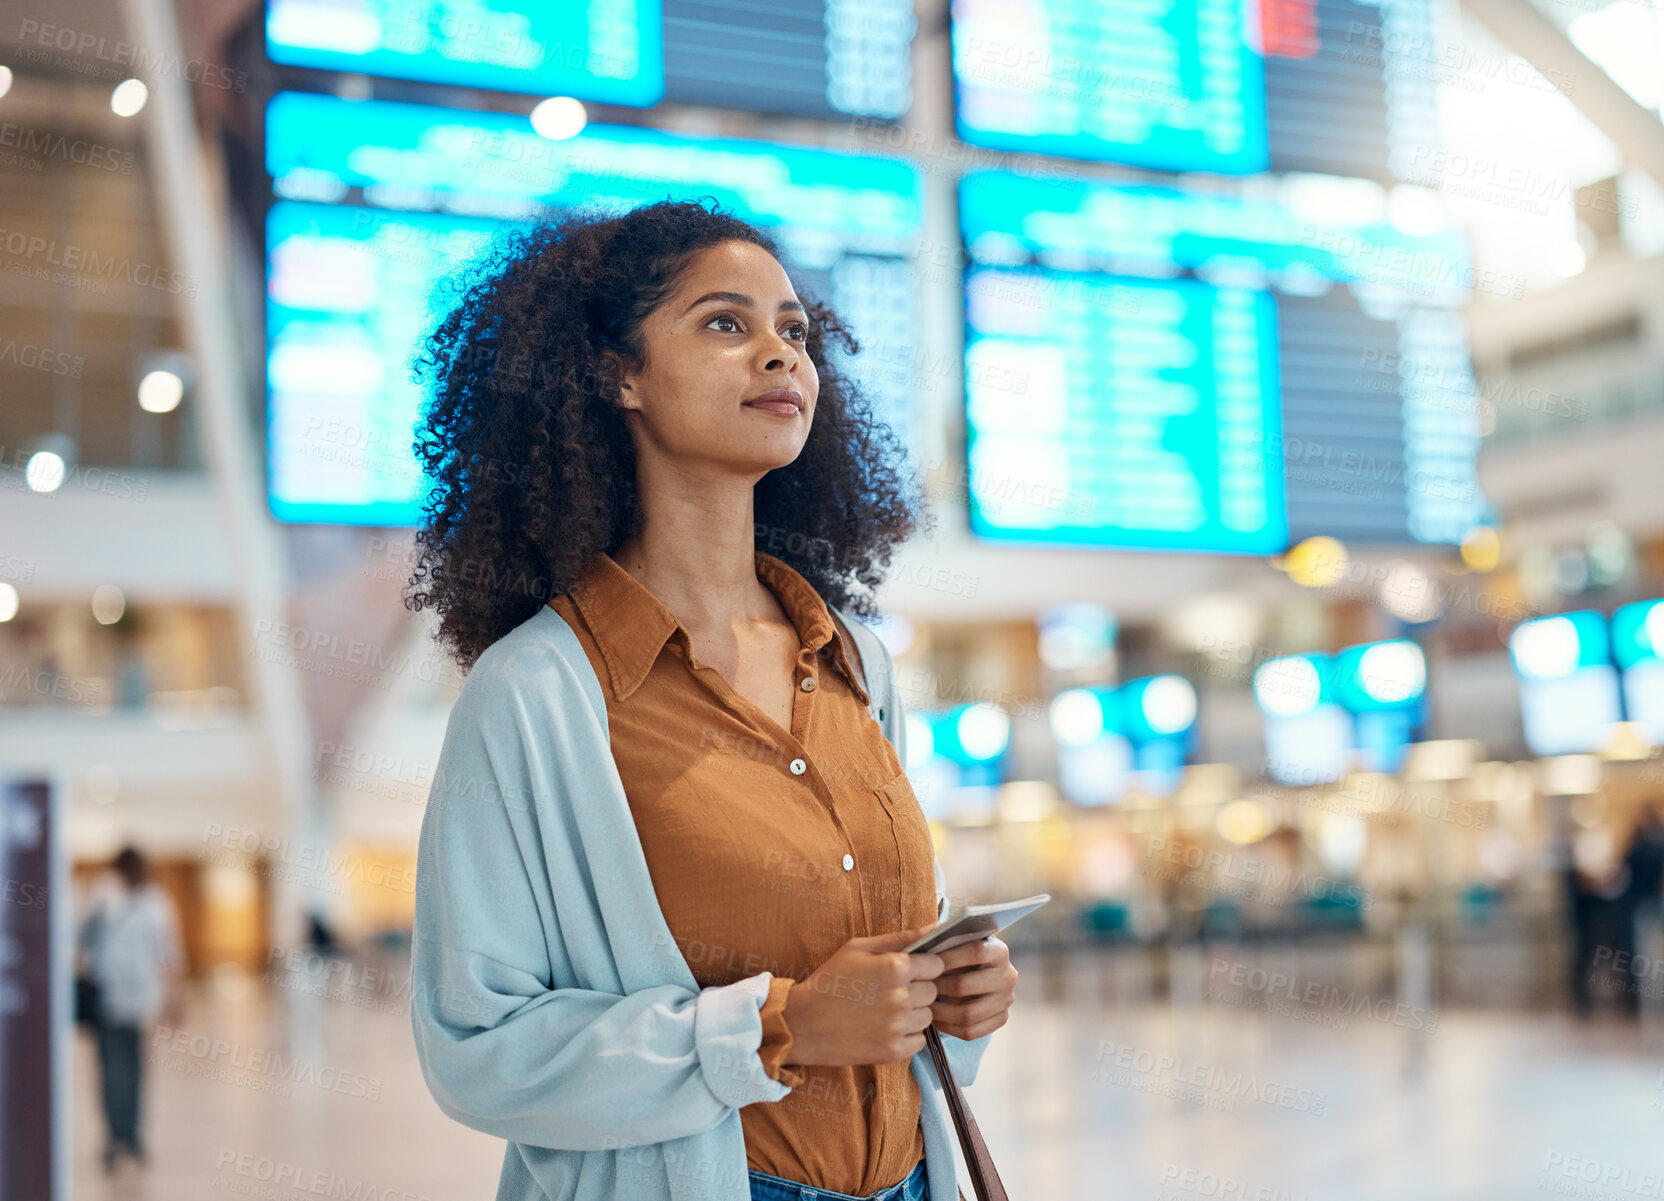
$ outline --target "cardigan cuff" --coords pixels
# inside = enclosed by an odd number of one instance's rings
[[[785,1012],[789,991],[796,981],[785,977],[775,977],[770,981],[768,995],[761,1009],[762,1037],[759,1053],[765,1072],[772,1078],[794,1088],[805,1080],[806,1074],[801,1070],[785,1066],[785,1059],[793,1045],[794,1037],[787,1023]]]
[[[778,1101],[790,1094],[790,1086],[767,1076],[758,1053],[762,1036],[760,1009],[769,996],[771,973],[765,972],[725,986],[705,987],[696,998],[695,1031],[696,1051],[707,1088],[725,1105],[735,1108],[762,1101]]]

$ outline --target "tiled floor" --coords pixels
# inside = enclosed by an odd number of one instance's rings
[[[1543,1193],[1601,1201],[1659,1197],[1664,1163],[1664,1033],[1651,1015],[1645,1022],[1471,1010],[1414,1013],[1364,991],[1317,993],[1242,977],[1243,990],[1180,1005],[1128,1001],[1124,965],[1085,960],[1047,979],[1018,962],[1032,986],[992,1045],[970,1098],[1012,1198],[1136,1198],[1142,1201],[1513,1200]],[[150,1039],[145,1124],[151,1164],[103,1175],[92,1047],[76,1038],[72,1197],[219,1201],[237,1195],[294,1201],[323,1196],[371,1201],[471,1201],[493,1197],[503,1144],[444,1118],[425,1089],[415,1061],[405,1008],[371,987],[346,1002],[267,986],[245,991],[202,988],[179,1032]],[[1229,973],[1214,962],[1208,978],[1229,985]]]

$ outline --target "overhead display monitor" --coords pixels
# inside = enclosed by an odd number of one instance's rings
[[[956,126],[962,141],[995,149],[1103,161],[1161,170],[1245,174],[1275,171],[1308,171],[1383,180],[1408,177],[1417,154],[1437,145],[1436,76],[1425,61],[1432,52],[1431,0],[1265,0],[1156,0],[1132,5],[1091,0],[953,0],[950,11]]]
[[[903,117],[911,103],[911,42],[917,27],[913,0],[773,0],[765,6],[753,0],[664,0],[664,54],[667,101],[823,118],[859,116],[888,121]]]
[[[1596,751],[1606,743],[1616,722],[1623,720],[1622,683],[1618,670],[1612,664],[1612,632],[1604,613],[1590,609],[1527,619],[1517,624],[1509,636],[1509,655],[1519,682],[1522,722],[1526,745],[1536,755],[1552,755]]]
[[[777,0],[764,10],[750,0],[353,0],[266,0],[266,47],[271,62],[292,66],[547,96],[562,95],[599,103],[646,108],[665,101],[822,118],[865,117],[889,122],[905,114],[911,103],[911,44],[917,25],[911,0]]]
[[[345,4],[328,0],[266,0],[266,53],[273,63],[541,95],[566,95],[598,102],[638,107],[655,105],[664,95],[663,43],[659,0],[561,0],[558,4],[528,0],[358,0]]]
[[[1358,199],[1290,185],[1255,199],[1148,186],[1034,179],[998,171],[976,171],[960,182],[961,223],[969,262],[965,276],[965,374],[971,529],[984,539],[1266,555],[1319,532],[1356,544],[1457,543],[1479,520],[1484,502],[1475,479],[1481,420],[1460,308],[1474,282],[1463,239],[1454,229],[1409,234]]]
[[[775,236],[797,287],[832,304],[858,335],[874,331],[881,355],[849,363],[885,420],[910,444],[917,349],[914,256],[923,214],[923,183],[913,165],[896,158],[590,124],[579,137],[555,142],[537,135],[525,117],[281,92],[267,106],[267,166],[275,199],[266,219],[268,496],[274,516],[287,521],[401,526],[418,524],[424,481],[410,447],[424,398],[409,373],[419,342],[438,317],[436,287],[448,277],[465,272],[490,240],[515,226],[589,204],[618,211],[667,197],[708,197]]]

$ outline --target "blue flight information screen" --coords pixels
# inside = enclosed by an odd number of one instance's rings
[[[1275,309],[1267,293],[1188,280],[1160,282],[1068,272],[980,267],[967,272],[967,421],[972,529],[989,538],[1264,554],[1279,551],[1287,542],[1281,476],[1260,452],[1266,437],[1277,435]]]
[[[1246,0],[1172,0],[1162,3],[1105,3],[1100,0],[1053,0],[1017,6],[1000,0],[955,0],[951,9],[952,54],[957,95],[956,116],[961,140],[991,148],[1116,161],[1155,168],[1188,167],[1243,174],[1266,168],[1267,125],[1262,56],[1252,48],[1247,21],[1257,7]]]
[[[1429,147],[1439,145],[1436,87],[1441,70],[1430,0],[1150,0],[1133,4],[1093,0],[952,0],[950,14],[957,132],[964,142],[993,149],[1117,163],[1159,170],[1244,174],[1296,171],[1367,177],[1381,182],[1408,179]]]
[[[911,42],[918,27],[911,0],[772,0],[765,12],[752,0],[356,0],[266,0],[266,46],[272,62],[293,66],[585,100],[641,108],[666,101],[822,118],[857,116],[889,121],[903,116],[911,103]]]
[[[1480,518],[1484,504],[1476,479],[1480,416],[1460,311],[1473,281],[1464,240],[1455,231],[1409,235],[1382,221],[1337,224],[1312,220],[1278,201],[1087,181],[1040,180],[989,170],[970,173],[960,183],[961,220],[969,261],[965,284],[967,443],[971,529],[993,540],[1265,554],[1320,531],[1360,544],[1457,543]]]
[[[315,0],[267,0],[266,39],[268,57],[282,64],[535,94],[560,95],[636,107],[650,107],[662,98],[665,86],[660,0],[562,0],[537,4],[521,0],[359,0],[351,5]]]
[[[276,199],[267,216],[267,369],[268,491],[273,514],[286,521],[410,526],[418,523],[424,485],[411,446],[424,397],[409,375],[420,341],[439,317],[443,283],[462,278],[493,239],[517,226],[582,205],[619,211],[669,196],[708,197],[775,236],[797,287],[832,304],[858,334],[880,332],[889,365],[917,361],[916,248],[923,215],[923,184],[915,166],[897,158],[732,140],[694,138],[635,127],[588,126],[579,137],[555,142],[535,134],[526,117],[281,92],[267,105],[267,169]],[[879,415],[909,440],[912,397],[908,373],[882,370],[862,377]]]

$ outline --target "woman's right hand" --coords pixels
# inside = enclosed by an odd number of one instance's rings
[[[931,1025],[937,978],[943,971],[943,957],[933,953],[908,954],[902,949],[930,928],[925,926],[889,934],[851,938],[805,980],[794,983],[788,994],[784,1017],[793,1037],[786,1062],[798,1066],[882,1064],[906,1059],[925,1047],[924,1030]]]

